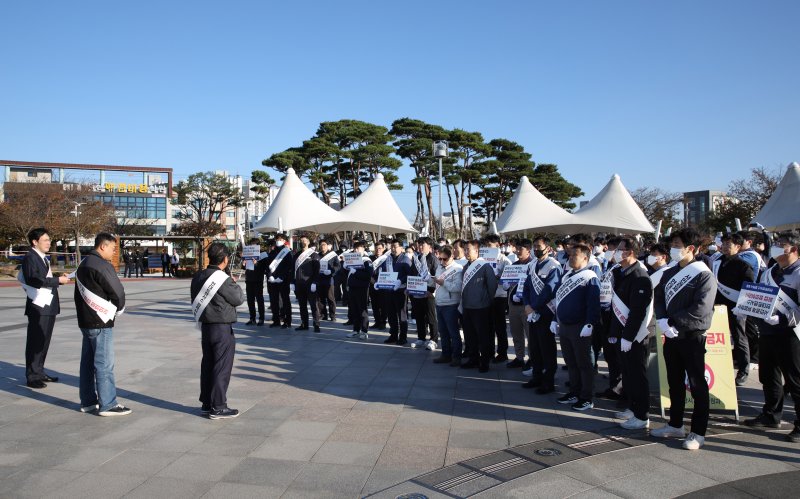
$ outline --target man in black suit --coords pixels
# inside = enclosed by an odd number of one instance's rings
[[[44,366],[56,317],[60,312],[58,289],[59,285],[69,283],[67,276],[53,277],[47,256],[51,246],[51,240],[46,228],[36,228],[27,235],[31,248],[22,261],[21,281],[27,295],[25,313],[28,317],[26,349],[26,369],[27,387],[41,389],[46,387],[46,382],[57,382],[58,378],[47,375],[44,370]]]

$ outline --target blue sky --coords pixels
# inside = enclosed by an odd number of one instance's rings
[[[522,143],[537,162],[557,163],[565,176],[586,191],[585,200],[597,193],[615,172],[629,189],[654,185],[677,191],[725,188],[731,179],[744,177],[752,167],[780,168],[800,158],[800,72],[799,1],[584,1],[562,2],[522,1],[357,2],[344,0],[309,2],[3,2],[0,6],[0,68],[0,159],[172,167],[179,179],[193,172],[222,169],[247,176],[266,157],[311,137],[321,121],[353,118],[389,126],[394,119],[408,116],[449,127],[482,132],[487,139],[503,137]],[[412,217],[415,199],[410,188],[396,194],[400,206]]]

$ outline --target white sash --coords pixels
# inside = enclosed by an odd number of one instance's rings
[[[422,278],[427,280],[430,276],[425,259],[424,255],[416,255],[415,253],[415,258],[416,262],[415,263],[418,274],[418,276]]]
[[[394,258],[390,257],[385,260],[386,265],[386,271],[389,272],[394,272],[393,265],[393,259]]]
[[[386,251],[379,257],[373,262],[373,268],[377,270],[378,269],[380,268],[388,257],[390,252]]]
[[[556,301],[556,308],[562,300],[573,291],[580,286],[588,282],[593,278],[597,278],[595,272],[587,268],[584,268],[578,272],[569,276],[563,281],[556,294],[555,303]]]
[[[777,287],[779,289],[775,306],[775,310],[784,315],[787,319],[800,312],[800,306],[785,293],[775,281],[772,276],[772,269],[776,266],[771,267],[765,272],[767,284]],[[792,328],[799,339],[800,339],[800,323]]]
[[[200,329],[200,319],[205,309],[219,290],[222,284],[228,279],[228,275],[223,270],[216,270],[204,283],[191,305],[193,314],[197,328]]]
[[[448,269],[443,269],[443,272],[437,276],[439,278],[445,281],[456,274],[464,268],[459,265],[455,263]],[[440,286],[437,282],[436,286],[437,290]]]
[[[270,272],[274,272],[276,270],[283,259],[289,251],[288,247],[284,246],[281,250],[276,256],[274,260],[270,263],[269,268]]]
[[[600,281],[600,303],[606,305],[611,304],[612,300],[613,292],[613,270],[620,266],[619,264],[615,264],[611,267],[610,267],[602,277]]]
[[[464,275],[462,286],[462,293],[468,283],[474,276],[487,262],[480,257],[471,263],[467,271]]]
[[[54,296],[50,288],[37,288],[27,285],[22,270],[20,270],[17,276],[17,278],[28,298],[31,298],[33,304],[41,308],[43,308],[51,304]]]
[[[719,281],[718,274],[720,268],[722,263],[721,258],[718,258],[712,261],[712,272],[717,280],[718,291],[727,299],[733,302],[737,302],[739,297],[740,291],[731,288],[725,285]]]
[[[613,292],[611,306],[613,312],[621,324],[625,326],[627,322],[630,311],[629,307],[623,302],[616,293]],[[648,305],[645,313],[645,317],[634,340],[637,342],[642,342],[649,334],[648,326],[653,316],[653,304],[652,299]]]
[[[650,276],[651,282],[653,289],[657,287],[660,282],[663,275],[664,271],[671,267],[671,265],[665,265],[658,269]]]
[[[333,251],[331,251],[322,258],[321,259],[320,263],[325,262],[327,263],[328,261],[338,255]]]
[[[667,308],[674,297],[690,282],[698,275],[704,272],[709,272],[708,268],[703,262],[695,261],[682,269],[665,284],[665,303]]]
[[[95,311],[100,319],[105,323],[106,323],[113,319],[117,314],[117,307],[107,300],[94,293],[83,285],[76,277],[75,279],[78,290],[84,301],[91,309]]]
[[[536,266],[537,260],[531,267],[530,275],[534,292],[538,295],[541,293],[545,286],[545,282],[541,278],[536,270]],[[539,271],[546,278],[555,267],[560,265],[556,259],[548,257],[545,263]]]
[[[300,254],[295,262],[295,271],[297,271],[300,267],[315,251],[315,247],[311,247],[306,250],[301,254]]]

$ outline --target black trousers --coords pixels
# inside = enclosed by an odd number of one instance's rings
[[[539,321],[530,324],[529,350],[533,372],[534,380],[538,372],[541,376],[542,385],[546,387],[554,387],[554,381],[557,368],[557,351],[556,336],[550,331],[549,326],[553,318],[540,318]]]
[[[417,335],[419,340],[425,341],[429,330],[430,330],[430,341],[439,342],[438,322],[436,312],[435,298],[432,296],[430,297],[419,298],[413,297],[410,298],[413,316],[416,322]]]
[[[333,286],[329,283],[318,284],[317,291],[317,299],[316,306],[318,310],[317,314],[321,317],[327,317],[331,320],[335,320],[336,308],[336,304]]]
[[[507,297],[495,297],[492,302],[491,309],[491,325],[496,341],[496,353],[502,357],[507,357],[508,349],[509,345],[506,318],[508,307]]]
[[[162,277],[166,276],[167,275],[172,276],[172,273],[171,268],[169,263],[162,263]]]
[[[278,284],[272,283],[268,283],[268,292],[273,324],[278,324],[291,325],[291,314],[290,289],[288,283],[283,282]]]
[[[487,367],[494,356],[494,331],[492,327],[492,306],[480,309],[463,309],[462,318],[462,326],[464,331],[465,345],[465,354],[471,362],[476,362],[482,367]]]
[[[737,317],[728,309],[727,313],[733,348],[733,357],[736,362],[738,371],[741,372],[749,372],[750,355],[749,340],[746,334],[746,317]]]
[[[390,330],[390,338],[400,340],[407,340],[408,322],[406,307],[406,297],[404,289],[399,289],[395,291],[387,290],[379,292],[384,295],[384,306],[389,324]]]
[[[629,352],[624,352],[620,351],[620,356],[622,371],[622,380],[626,395],[629,402],[629,407],[633,412],[635,417],[641,420],[647,420],[649,411],[649,387],[647,375],[647,361],[649,354],[649,338],[645,338],[644,343],[634,341]]]
[[[231,324],[201,324],[202,359],[201,363],[200,396],[200,403],[206,406],[210,406],[215,409],[225,408],[227,403],[227,390],[229,385],[235,352],[235,340]]]
[[[348,318],[352,324],[352,331],[357,332],[368,332],[369,321],[368,308],[368,287],[351,287],[349,289]]]
[[[381,328],[385,327],[387,320],[384,305],[384,301],[381,296],[381,292],[375,290],[373,286],[369,286],[369,296],[372,307],[373,315],[376,327]]]
[[[260,321],[264,321],[265,310],[265,306],[263,288],[263,281],[259,282],[246,282],[246,292],[249,314],[250,320],[256,320],[256,302],[258,305],[258,316]]]
[[[580,333],[585,325],[581,323],[575,324],[567,324],[559,323],[559,334],[562,352],[567,366],[570,384],[570,392],[575,395],[581,400],[592,401],[595,373],[595,369],[592,363],[592,337],[581,337]]]
[[[28,323],[25,355],[26,363],[26,377],[28,382],[38,381],[43,379],[45,375],[44,369],[44,365],[49,348],[56,316],[44,316],[37,314],[32,314],[28,316]]]
[[[317,293],[310,291],[311,282],[305,283],[297,282],[295,285],[295,296],[297,297],[300,313],[301,325],[307,326],[309,323],[309,305],[310,305],[313,323],[314,325],[318,326],[320,321],[319,311],[317,305]]]
[[[791,395],[795,408],[795,426],[800,426],[800,342],[794,332],[790,330],[784,334],[761,336],[759,343],[760,356],[759,369],[759,380],[762,384],[765,401],[762,413],[776,423],[781,421],[785,396],[784,385]]]
[[[142,277],[142,268],[140,264],[136,263],[135,265],[134,263],[134,273],[136,277]]]
[[[745,333],[748,339],[750,358],[750,362],[754,364],[759,364],[759,334],[758,320],[753,317],[747,317],[746,324]]]
[[[708,424],[709,412],[709,389],[705,376],[705,355],[706,335],[697,335],[693,337],[666,339],[663,350],[669,387],[670,401],[670,426],[682,428],[685,409],[686,393],[685,381],[688,376],[691,394],[694,401],[694,406],[691,423],[691,432],[701,436],[705,436]]]
[[[133,271],[133,266],[129,263],[125,263],[124,270],[124,274],[123,274],[125,278],[131,277],[132,269]]]

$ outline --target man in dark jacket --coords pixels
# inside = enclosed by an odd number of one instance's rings
[[[133,269],[132,260],[132,256],[129,250],[125,249],[123,253],[124,271],[123,276],[127,278],[131,277],[131,273]]]
[[[132,259],[134,274],[135,277],[142,277],[142,254],[138,249],[134,251],[131,257]]]
[[[663,427],[652,430],[650,434],[659,437],[685,437],[683,448],[690,450],[696,450],[703,446],[709,418],[709,389],[705,374],[706,333],[712,323],[714,302],[717,290],[717,283],[708,266],[696,258],[701,242],[701,236],[694,229],[686,228],[672,234],[670,241],[670,259],[677,264],[665,270],[658,285],[654,290],[654,309],[658,326],[665,338],[663,351],[670,397],[670,422]],[[686,394],[685,381],[687,377],[694,402],[690,433],[686,436],[683,424]]]
[[[433,294],[435,290],[433,278],[438,268],[438,261],[433,254],[433,240],[428,237],[423,237],[416,240],[420,252],[413,257],[409,275],[423,277],[428,280],[428,294],[423,297],[410,296],[412,312],[416,325],[418,339],[410,345],[415,348],[420,348],[424,347],[428,350],[437,350],[439,338],[435,299]],[[430,330],[430,339],[426,341],[427,330]]]
[[[370,325],[370,329],[385,330],[387,320],[384,308],[384,300],[382,292],[374,288],[374,286],[370,286],[369,291],[369,299],[371,303],[373,312],[374,324]],[[373,263],[381,258],[387,250],[387,244],[384,240],[380,240],[375,245],[375,252],[370,258]],[[378,274],[374,273],[378,270],[373,264],[373,274],[371,281],[372,285],[376,282]]]
[[[340,267],[340,261],[338,256],[327,239],[322,239],[319,241],[320,269],[319,279],[317,285],[317,301],[318,315],[321,315],[321,320],[336,322],[336,303],[334,291],[334,276],[338,271]]]
[[[246,292],[249,315],[249,321],[245,324],[262,326],[264,323],[265,307],[263,290],[266,266],[266,253],[263,258],[259,257],[248,261],[242,261],[242,266],[245,270],[245,280]],[[249,245],[260,245],[259,239],[255,238],[249,241]],[[258,306],[258,321],[256,324],[256,303]]]
[[[466,369],[478,367],[480,373],[488,372],[489,364],[494,357],[494,331],[491,320],[491,309],[496,292],[498,280],[491,265],[484,260],[479,258],[480,242],[476,240],[467,242],[466,249],[467,263],[464,267],[461,299],[462,315],[465,343],[465,354],[470,359],[460,367]]]
[[[361,255],[363,263],[362,267],[349,267],[348,274],[349,303],[348,310],[350,314],[348,318],[352,325],[352,333],[347,336],[364,340],[368,339],[369,316],[367,311],[368,299],[368,292],[373,271],[372,262],[364,252],[366,244],[362,241],[356,241],[353,248],[356,253]]]
[[[227,407],[227,390],[229,385],[235,350],[235,340],[232,327],[237,318],[236,308],[246,300],[241,288],[224,272],[229,263],[229,251],[223,243],[212,243],[207,250],[209,265],[206,269],[196,273],[192,280],[191,287],[192,310],[201,326],[202,344],[201,380],[200,401],[202,405],[201,412],[211,419],[236,418],[240,411]]]
[[[161,253],[160,258],[162,269],[162,278],[168,275],[172,278],[172,274],[170,264],[170,256],[168,253],[166,248],[162,248],[162,252]]]
[[[51,241],[50,236],[46,229],[38,228],[32,230],[27,236],[32,249],[24,257],[19,279],[27,295],[25,313],[28,318],[26,349],[25,353],[27,386],[36,389],[46,388],[46,382],[57,382],[59,378],[50,376],[44,372],[44,365],[48,351],[56,316],[60,313],[58,289],[59,285],[69,283],[67,276],[53,277],[46,254],[50,251]]]
[[[303,236],[299,241],[301,246],[295,255],[294,266],[294,275],[295,295],[298,301],[301,323],[295,330],[302,331],[309,329],[309,304],[311,309],[314,332],[320,332],[320,322],[319,310],[316,305],[317,299],[317,284],[320,272],[320,257],[315,247],[310,245],[309,237]]]
[[[113,330],[115,318],[123,313],[125,305],[125,292],[111,262],[116,246],[116,238],[107,232],[96,235],[94,248],[81,263],[76,272],[76,283],[74,295],[78,323],[83,336],[80,370],[79,392],[82,412],[93,412],[97,409],[99,416],[121,416],[131,414],[130,409],[117,402],[114,372]]]
[[[399,240],[393,240],[390,245],[390,254],[377,271],[382,272],[396,272],[397,276],[392,288],[384,290],[384,307],[390,328],[390,335],[383,343],[405,345],[407,341],[408,321],[406,303],[405,287],[411,264]]]
[[[275,238],[274,245],[265,262],[267,269],[267,284],[272,320],[271,328],[279,327],[286,329],[290,327],[291,323],[290,285],[294,271],[294,265],[291,250],[286,244],[286,237],[279,233]]]
[[[652,314],[652,284],[646,268],[637,258],[640,248],[637,241],[632,238],[623,237],[617,241],[614,260],[619,266],[613,270],[613,288],[611,304],[611,316],[607,337],[617,339],[615,343],[607,346],[619,345],[623,384],[629,403],[632,414],[628,414],[621,426],[626,429],[637,430],[649,427],[649,389],[646,364],[649,353],[649,344],[646,340],[649,334],[648,327]]]

